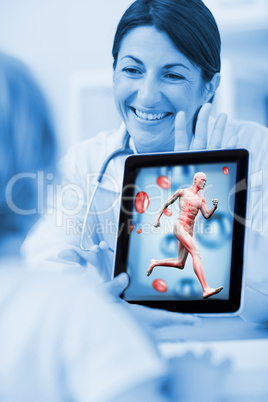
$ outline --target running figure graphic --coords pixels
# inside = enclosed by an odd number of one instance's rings
[[[211,288],[208,284],[206,280],[201,260],[200,252],[196,242],[193,238],[194,223],[197,215],[200,210],[205,219],[209,219],[213,214],[217,208],[218,204],[218,199],[212,199],[213,206],[209,212],[207,206],[205,199],[198,192],[206,186],[206,176],[203,172],[199,172],[194,175],[192,186],[189,188],[177,190],[163,205],[154,223],[154,227],[160,227],[160,219],[165,209],[179,198],[179,215],[174,224],[173,232],[178,240],[178,258],[171,258],[160,260],[152,259],[149,267],[147,271],[147,276],[150,276],[156,266],[164,266],[182,269],[184,268],[188,253],[191,253],[194,271],[202,287],[203,293],[203,298],[205,299],[218,293],[223,289],[223,287]]]

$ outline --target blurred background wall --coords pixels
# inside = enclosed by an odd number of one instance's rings
[[[116,26],[122,14],[132,1],[126,0],[9,0],[0,0],[0,49],[20,58],[29,65],[41,84],[49,99],[53,109],[61,147],[61,153],[65,153],[68,147],[76,142],[95,135],[99,130],[118,127],[120,121],[112,101],[112,64],[111,49]],[[254,120],[264,125],[268,125],[268,0],[204,0],[217,20],[222,36],[223,79],[213,112],[225,111],[233,118]]]

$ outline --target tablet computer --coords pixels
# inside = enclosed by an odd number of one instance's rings
[[[123,184],[115,261],[114,276],[126,271],[130,279],[129,285],[121,297],[129,302],[172,311],[194,313],[225,313],[234,314],[240,310],[241,300],[247,192],[248,152],[243,149],[192,152],[134,155],[126,158]]]

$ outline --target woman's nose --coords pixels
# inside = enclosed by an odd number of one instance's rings
[[[152,77],[148,76],[149,77],[144,77],[144,79],[140,81],[140,87],[138,92],[139,100],[142,106],[147,107],[151,107],[158,103],[162,100],[162,95],[161,91],[160,86],[156,79]]]

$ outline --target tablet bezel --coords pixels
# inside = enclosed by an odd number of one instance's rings
[[[236,186],[242,183],[242,190],[236,191],[234,211],[245,223],[246,215],[247,187],[248,179],[248,163],[249,155],[247,150],[243,149],[226,150],[211,150],[191,152],[132,155],[126,159],[122,191],[119,224],[119,235],[117,239],[117,243],[115,259],[114,276],[118,275],[122,272],[126,272],[130,234],[128,222],[132,216],[124,212],[132,210],[135,176],[136,169],[152,167],[201,164],[237,162],[237,169]],[[213,299],[199,300],[176,300],[168,301],[138,300],[132,301],[126,300],[123,293],[121,297],[129,303],[134,304],[140,304],[145,306],[179,312],[190,313],[206,313],[204,314],[226,313],[230,314],[237,313],[241,306],[244,250],[245,230],[245,225],[234,219],[233,235],[232,242],[232,250],[230,280],[230,291],[228,300]]]

